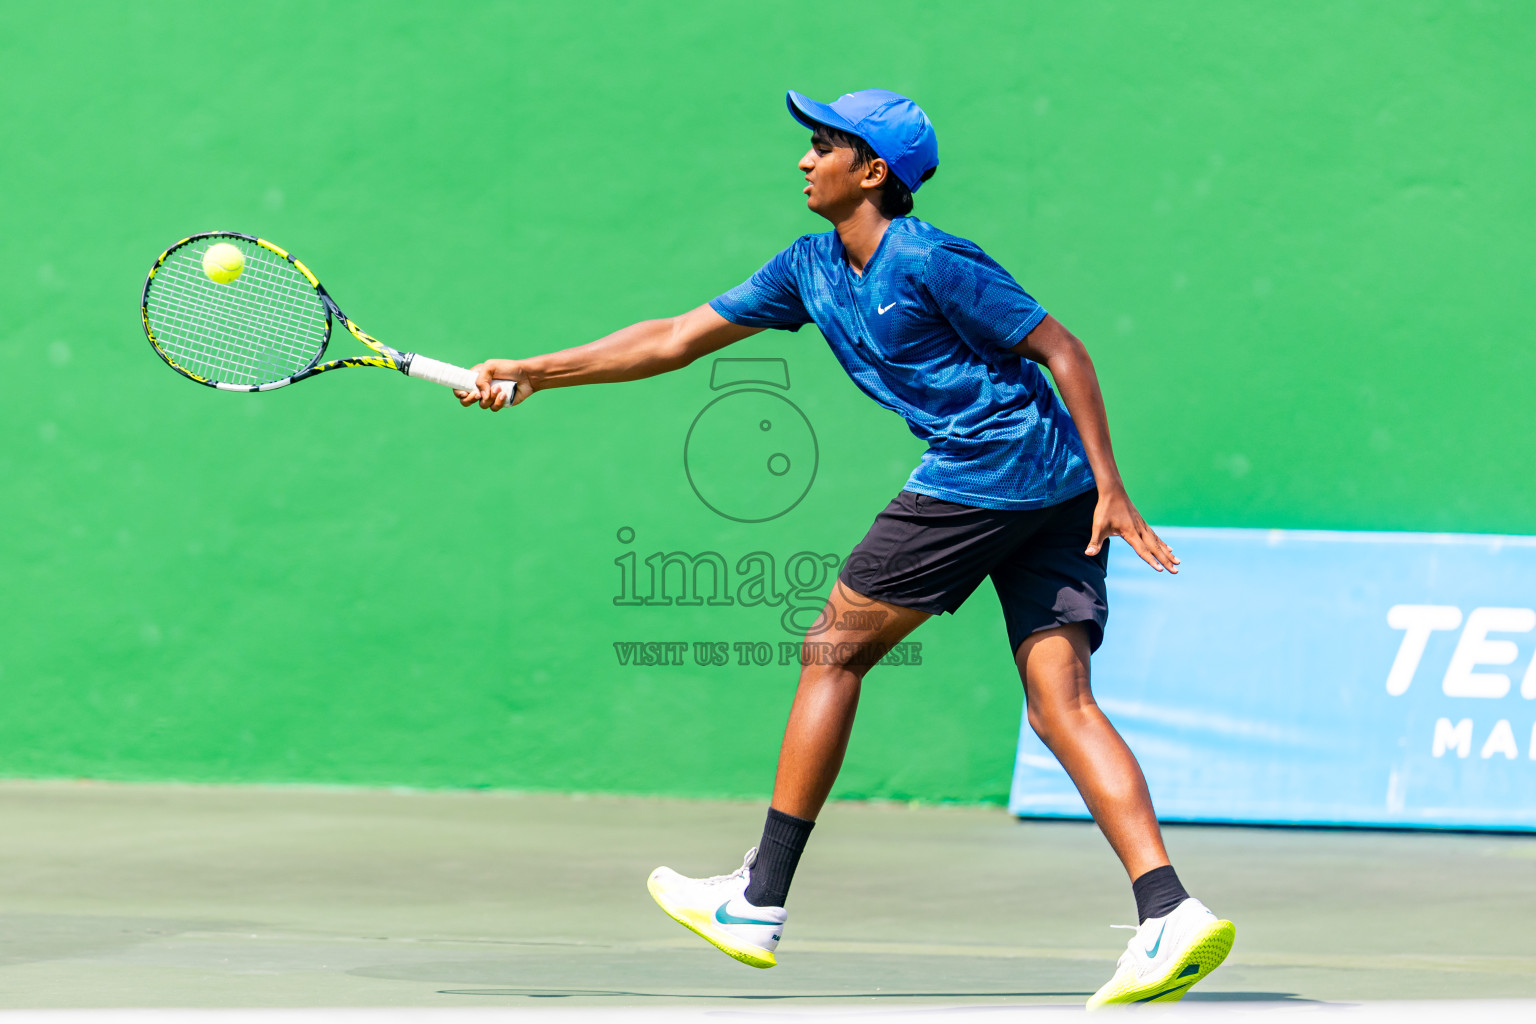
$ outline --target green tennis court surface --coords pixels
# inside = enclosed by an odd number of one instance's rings
[[[1000,810],[835,803],[823,816],[796,882],[779,968],[761,972],[734,963],[666,919],[645,893],[646,874],[662,862],[693,875],[732,870],[760,828],[760,805],[644,799],[63,783],[2,783],[0,799],[0,1008],[99,1007],[378,1007],[645,1010],[689,1017],[730,1008],[751,1016],[885,1013],[1048,1004],[1077,1007],[1110,973],[1133,914],[1127,883],[1091,825],[1017,822]],[[1187,1009],[1294,1008],[1373,1001],[1536,998],[1536,837],[1170,827],[1169,848],[1194,893],[1239,924],[1238,944],[1226,967],[1181,1004]],[[1513,1012],[1536,1020],[1536,1005],[1483,1003]]]

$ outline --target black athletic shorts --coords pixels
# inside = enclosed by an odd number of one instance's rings
[[[1101,645],[1108,614],[1106,583],[1108,541],[1093,558],[1083,553],[1091,537],[1098,491],[1092,490],[1056,505],[1034,510],[989,510],[902,491],[876,518],[867,535],[852,551],[839,577],[844,584],[863,595],[903,607],[939,614],[956,611],[985,578],[990,576],[1002,603],[1011,651],[1015,652],[1027,637],[1040,630],[1076,622],[1086,622],[1093,651]]]

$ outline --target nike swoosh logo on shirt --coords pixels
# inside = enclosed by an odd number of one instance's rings
[[[1154,958],[1160,947],[1161,940],[1166,930],[1166,921],[1160,930],[1157,940],[1150,950],[1144,951],[1148,958]]]
[[[882,315],[897,303],[893,302],[888,305],[877,307],[878,314]]]
[[[716,921],[722,924],[764,925],[777,927],[778,922],[769,920],[761,920],[737,916],[726,911],[730,900],[726,900],[717,909],[714,916]]]

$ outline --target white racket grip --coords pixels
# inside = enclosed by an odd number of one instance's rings
[[[409,376],[421,379],[457,390],[471,391],[476,389],[476,375],[474,371],[418,354],[414,354],[411,359],[407,372]],[[517,381],[499,380],[493,383],[497,390],[504,394],[509,405],[514,395]]]

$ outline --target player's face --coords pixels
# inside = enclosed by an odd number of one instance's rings
[[[858,205],[865,197],[864,182],[868,168],[854,169],[855,151],[850,147],[835,146],[819,133],[813,136],[811,147],[801,159],[798,166],[805,176],[806,184],[803,190],[810,210],[835,221]]]

